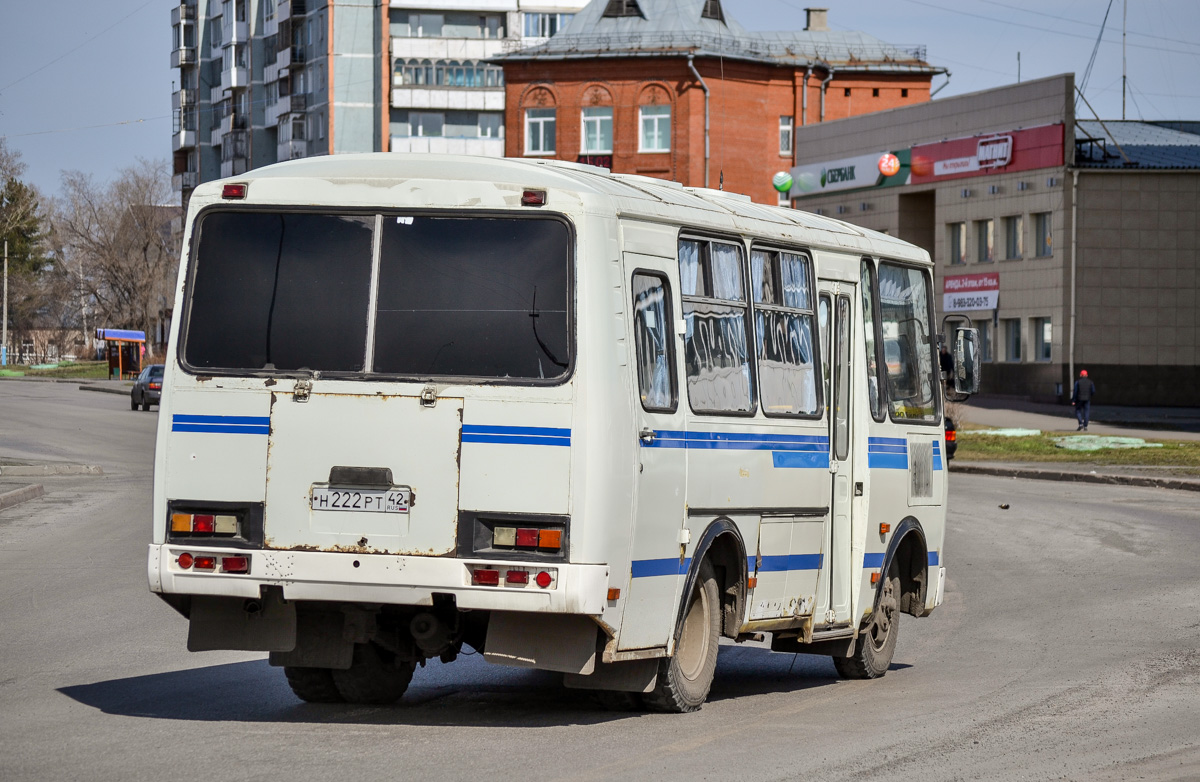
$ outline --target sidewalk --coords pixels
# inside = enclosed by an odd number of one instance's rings
[[[1127,466],[1080,463],[969,462],[956,458],[949,463],[953,472],[982,474],[1030,479],[1101,483],[1178,489],[1200,492],[1200,476],[1196,476],[1194,468],[1178,468],[1170,466]],[[1150,408],[1092,405],[1088,434],[1133,437],[1151,440],[1200,441],[1200,408]],[[1075,433],[1077,425],[1073,406],[1037,403],[1001,397],[976,396],[960,407],[960,427],[964,423],[991,428],[1024,428],[1052,432]]]

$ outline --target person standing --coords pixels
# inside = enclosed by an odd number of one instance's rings
[[[1095,385],[1089,378],[1087,369],[1080,369],[1079,378],[1075,381],[1071,401],[1073,402],[1078,423],[1077,431],[1087,431],[1090,415],[1090,402],[1095,393]]]

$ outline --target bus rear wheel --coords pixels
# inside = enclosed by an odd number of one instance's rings
[[[874,679],[885,675],[892,661],[898,637],[900,582],[897,567],[893,564],[884,583],[877,608],[872,614],[870,621],[858,637],[854,654],[850,657],[832,657],[838,675],[846,679]]]
[[[332,671],[326,668],[318,668],[285,666],[284,671],[289,686],[297,697],[304,701],[312,703],[336,703],[344,701],[333,680]]]
[[[661,660],[654,690],[642,696],[646,706],[655,711],[684,713],[698,710],[707,699],[714,676],[718,652],[721,616],[721,605],[715,572],[707,559],[699,567],[696,580],[685,611],[673,656]]]
[[[394,703],[405,693],[412,678],[415,666],[411,661],[402,661],[371,643],[355,644],[352,665],[348,670],[332,670],[332,679],[338,691],[344,700],[351,703],[382,705]]]

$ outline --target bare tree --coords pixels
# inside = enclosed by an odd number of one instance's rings
[[[181,209],[173,203],[174,195],[166,163],[140,159],[136,164],[119,170],[117,178],[106,184],[99,184],[89,175],[76,171],[63,172],[61,199],[54,205],[52,243],[61,262],[60,274],[75,275],[94,312],[95,327],[140,329],[150,335],[164,308],[169,305],[178,263]]]
[[[0,245],[7,246],[8,260],[8,328],[10,347],[17,346],[18,350],[11,352],[15,357],[22,352],[21,347],[30,343],[30,336],[37,325],[36,321],[45,301],[39,289],[41,274],[51,261],[46,253],[44,219],[37,191],[21,180],[26,168],[18,152],[9,148],[5,139],[0,137]]]

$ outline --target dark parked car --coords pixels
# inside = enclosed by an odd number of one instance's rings
[[[949,417],[945,417],[945,443],[947,460],[953,459],[957,448],[957,429],[955,421]]]
[[[160,405],[162,384],[164,372],[164,364],[154,364],[145,368],[135,382],[131,392],[131,410],[136,410],[140,404],[142,410],[148,411],[151,405]]]

